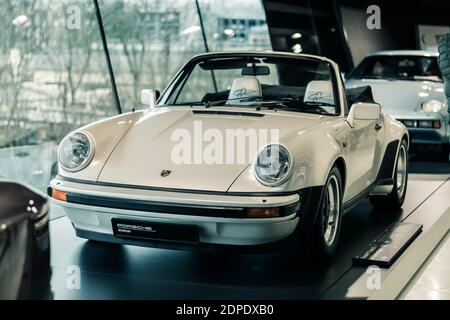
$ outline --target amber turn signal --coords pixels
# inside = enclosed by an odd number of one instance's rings
[[[52,189],[52,197],[58,200],[63,201],[67,201],[67,192],[61,191],[62,190]]]
[[[280,215],[280,208],[248,208],[247,211],[247,217],[252,218],[260,218],[279,217]]]

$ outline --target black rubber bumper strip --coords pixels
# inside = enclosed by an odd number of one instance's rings
[[[247,208],[243,207],[206,206],[184,205],[160,202],[154,202],[142,200],[95,196],[71,193],[67,193],[67,202],[85,205],[118,209],[161,213],[187,215],[216,217],[233,218],[247,218],[246,212]],[[280,209],[280,216],[288,216],[299,211],[300,203],[296,202],[286,206],[276,207]],[[256,219],[265,219],[263,218],[253,218]],[[267,206],[267,208],[276,208]],[[50,189],[48,193],[52,193]]]

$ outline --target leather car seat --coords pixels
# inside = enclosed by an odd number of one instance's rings
[[[228,100],[226,103],[228,105],[236,104],[245,105],[252,104],[258,99],[262,98],[262,92],[261,85],[259,81],[256,77],[252,76],[242,76],[235,79],[234,80],[230,89]]]
[[[304,102],[319,103],[325,103],[334,104],[334,96],[333,89],[331,81],[319,80],[313,80],[308,83],[305,93],[304,98]]]

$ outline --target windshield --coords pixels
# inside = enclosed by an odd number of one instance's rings
[[[413,56],[388,56],[378,55],[365,58],[361,63],[349,76],[349,78],[358,79],[383,79],[406,80],[415,80],[442,81],[442,76],[438,68],[437,57]]]
[[[263,108],[284,109],[291,111],[336,115],[339,110],[335,103],[335,93],[331,69],[328,63],[311,59],[263,56],[231,56],[218,58],[206,58],[189,65],[185,69],[169,88],[160,101],[160,105],[170,106],[185,105],[202,105],[206,107],[223,106],[241,107],[261,109]]]

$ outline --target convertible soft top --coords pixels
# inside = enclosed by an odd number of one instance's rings
[[[347,98],[350,106],[355,103],[362,102],[375,103],[373,96],[371,87],[369,85],[346,89]],[[299,87],[267,85],[263,84],[262,86],[263,96],[268,97],[275,97],[280,94],[289,95],[300,97],[304,95],[304,88]],[[227,90],[214,93],[207,93],[203,98],[201,102],[222,100],[226,100],[229,94],[229,90]]]
[[[350,106],[355,103],[362,102],[375,103],[373,96],[371,87],[367,85],[368,86],[363,86],[352,88],[346,89],[347,97]]]

